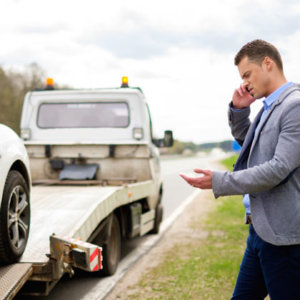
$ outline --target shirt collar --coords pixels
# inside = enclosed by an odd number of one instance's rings
[[[288,82],[286,83],[276,90],[263,100],[264,108],[266,110],[268,110],[272,105],[287,88],[292,85],[292,82]]]

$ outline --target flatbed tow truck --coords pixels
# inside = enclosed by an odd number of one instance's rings
[[[121,88],[82,90],[54,90],[49,83],[46,90],[29,92],[24,101],[21,123],[21,135],[24,141],[30,161],[32,184],[30,199],[31,211],[31,227],[26,249],[20,261],[13,265],[0,266],[0,299],[12,299],[19,291],[23,294],[38,295],[47,295],[65,273],[72,275],[75,267],[91,272],[95,271],[105,275],[111,275],[116,271],[120,256],[122,239],[144,235],[149,232],[158,233],[163,211],[161,199],[163,189],[160,174],[158,147],[167,147],[173,145],[172,131],[166,131],[163,139],[154,139],[152,135],[152,124],[149,109],[141,88],[129,88],[125,77]]]

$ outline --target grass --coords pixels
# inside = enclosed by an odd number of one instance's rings
[[[208,216],[204,225],[202,221],[191,223],[191,230],[198,228],[207,232],[207,238],[192,238],[187,242],[179,243],[168,252],[163,262],[155,268],[144,275],[139,283],[139,288],[133,287],[133,293],[126,298],[131,299],[226,299],[230,299],[234,286],[245,245],[247,233],[247,227],[243,223],[244,210],[240,196],[235,196],[231,197],[224,197],[217,201],[215,208]],[[232,157],[222,162],[229,169],[231,169],[236,157]]]
[[[231,156],[230,157],[223,160],[221,162],[228,170],[232,171],[234,163],[236,162],[238,155],[236,154]]]

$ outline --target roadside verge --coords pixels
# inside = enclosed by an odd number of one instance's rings
[[[204,222],[208,212],[212,211],[216,203],[210,200],[212,196],[211,192],[205,191],[202,192],[198,190],[189,197],[182,207],[177,209],[166,223],[162,225],[163,232],[156,238],[151,240],[151,247],[148,248],[147,255],[142,256],[135,265],[130,268],[121,280],[117,284],[110,294],[105,299],[109,300],[118,299],[143,299],[143,294],[149,293],[149,288],[142,289],[138,282],[147,274],[151,274],[156,267],[163,263],[174,247],[177,247],[179,253],[184,253],[185,251],[184,247],[191,241],[195,239],[205,239],[208,233],[200,226],[196,228],[191,227],[191,224],[196,223],[200,224]]]

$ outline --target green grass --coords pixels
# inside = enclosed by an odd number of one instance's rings
[[[132,293],[128,299],[226,299],[230,299],[238,271],[245,245],[247,233],[247,227],[243,223],[244,210],[241,196],[219,198],[214,210],[209,215],[204,225],[203,220],[191,224],[191,230],[196,230],[200,228],[208,234],[206,238],[201,237],[188,239],[188,242],[180,242],[179,240],[177,245],[167,253],[164,262],[146,274],[141,280],[139,284],[139,288],[133,287]],[[231,166],[237,157],[233,157],[223,162],[226,166]]]
[[[221,162],[228,170],[232,171],[234,163],[236,162],[238,155],[236,154],[237,155],[230,156],[230,157],[223,160]]]

